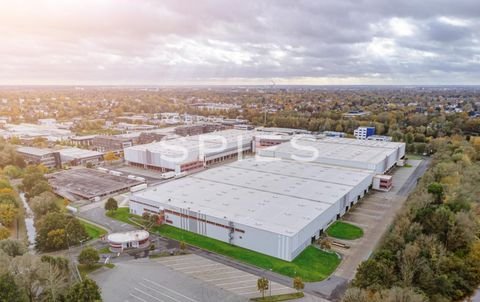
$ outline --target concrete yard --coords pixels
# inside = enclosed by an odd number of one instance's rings
[[[238,295],[183,273],[173,270],[159,262],[147,259],[140,259],[117,263],[113,269],[104,269],[90,274],[90,277],[96,281],[102,289],[102,297],[105,302],[114,302],[123,301],[136,302],[206,302],[219,301],[232,302],[249,301],[243,296]],[[180,257],[190,257],[188,256],[177,256]],[[165,259],[173,259],[169,257]]]
[[[80,168],[48,174],[47,177],[50,184],[55,190],[57,194],[73,201],[81,199],[91,200],[96,197],[103,197],[108,195],[125,191],[132,187],[144,183],[141,181],[130,179],[126,177],[113,175],[98,171],[94,169]]]
[[[257,281],[259,277],[208,259],[192,254],[190,255],[175,257],[169,257],[156,259],[157,262],[171,269],[203,281],[207,283],[243,297],[248,298],[258,297],[260,294],[257,288]],[[271,294],[274,295],[292,293],[296,291],[289,287],[273,282],[271,284]]]

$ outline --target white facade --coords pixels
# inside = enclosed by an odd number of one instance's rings
[[[174,171],[178,173],[189,169],[191,163],[195,168],[201,167],[207,164],[227,157],[236,156],[240,153],[252,151],[253,131],[233,130],[225,130],[216,132],[188,137],[183,137],[149,144],[133,146],[124,150],[125,160],[131,164],[143,166],[147,168],[157,168],[163,172],[168,171]]]
[[[368,137],[375,134],[375,128],[371,127],[358,127],[358,128],[354,130],[354,136],[358,139],[367,139],[367,137]]]
[[[146,212],[163,214],[167,224],[186,230],[289,261],[294,259],[334,221],[340,217],[369,190],[373,176],[373,172],[325,165],[282,160],[260,159],[251,158],[198,173],[137,192],[130,196],[130,212],[139,215]]]

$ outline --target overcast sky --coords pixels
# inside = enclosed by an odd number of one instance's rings
[[[0,0],[0,84],[268,84],[273,81],[279,84],[480,84],[480,0],[350,0],[269,1],[255,0],[184,0],[134,0],[24,1]]]

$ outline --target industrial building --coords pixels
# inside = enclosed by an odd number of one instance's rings
[[[60,152],[53,150],[44,148],[28,147],[19,147],[16,152],[21,155],[27,164],[34,164],[36,165],[41,164],[48,168],[52,169],[57,168],[61,168],[61,161]]]
[[[354,136],[358,139],[366,139],[370,136],[375,135],[375,131],[376,131],[375,127],[358,127],[358,128],[354,130]]]
[[[237,130],[231,129],[207,134],[184,137],[148,144],[133,146],[125,149],[124,152],[125,161],[130,165],[155,170],[162,172],[174,171],[178,173],[197,169],[227,160],[237,158],[239,154],[247,154],[253,151],[253,141],[254,131]]]
[[[100,135],[94,137],[92,143],[94,149],[100,152],[107,152],[111,151],[116,152],[121,152],[125,148],[129,147],[133,145],[132,139],[118,136]]]
[[[63,165],[67,164],[72,166],[92,164],[92,165],[96,165],[103,161],[103,153],[98,152],[84,149],[76,148],[67,148],[58,150],[60,154],[61,160]]]
[[[322,234],[329,224],[339,218],[368,191],[373,179],[373,172],[354,169],[286,160],[278,160],[249,158],[205,171],[180,179],[172,181],[132,194],[130,198],[130,212],[139,215],[145,212],[157,213],[164,218],[164,223],[183,229],[285,260],[291,261]]]
[[[384,174],[393,167],[405,156],[405,143],[399,143],[365,140],[361,140],[341,138],[332,138],[328,137],[322,139],[300,138],[279,145],[257,150],[257,154],[265,157],[269,157],[319,163],[373,171],[378,174]]]

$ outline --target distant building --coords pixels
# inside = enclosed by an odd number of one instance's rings
[[[23,157],[27,164],[34,164],[36,165],[41,164],[48,168],[61,168],[61,160],[60,153],[51,149],[30,147],[21,147],[17,149],[17,153]]]
[[[206,133],[208,133],[216,131],[225,130],[225,126],[217,124],[196,124],[198,125],[193,125],[177,127],[175,130],[175,134],[182,136],[187,136],[198,135]]]
[[[355,110],[351,111],[347,112],[349,113],[344,113],[343,116],[346,117],[354,117],[365,116],[370,114],[371,113],[366,111],[360,110]]]
[[[93,138],[93,146],[97,151],[102,152],[116,151],[115,152],[121,151],[125,148],[131,147],[133,144],[132,140],[129,138],[125,138],[117,136],[111,136],[101,135]]]
[[[85,165],[89,163],[93,165],[96,165],[103,160],[103,153],[98,152],[94,151],[77,148],[65,148],[67,149],[62,149],[58,151],[60,154],[62,165],[67,164],[74,166],[81,165]]]
[[[346,136],[347,135],[343,132],[329,131],[324,131],[323,134],[324,135],[327,137],[338,137],[342,138]]]
[[[56,119],[51,118],[48,118],[44,119],[38,119],[38,124],[44,126],[55,126],[57,123]]]
[[[79,147],[89,147],[93,145],[93,139],[97,136],[95,135],[89,135],[87,136],[75,136],[71,138],[70,139],[71,143]]]
[[[358,127],[358,128],[354,130],[354,136],[358,139],[368,139],[366,138],[375,134],[375,127]]]
[[[390,142],[392,141],[392,137],[390,136],[374,135],[370,135],[372,136],[367,137],[367,140],[377,141]]]

